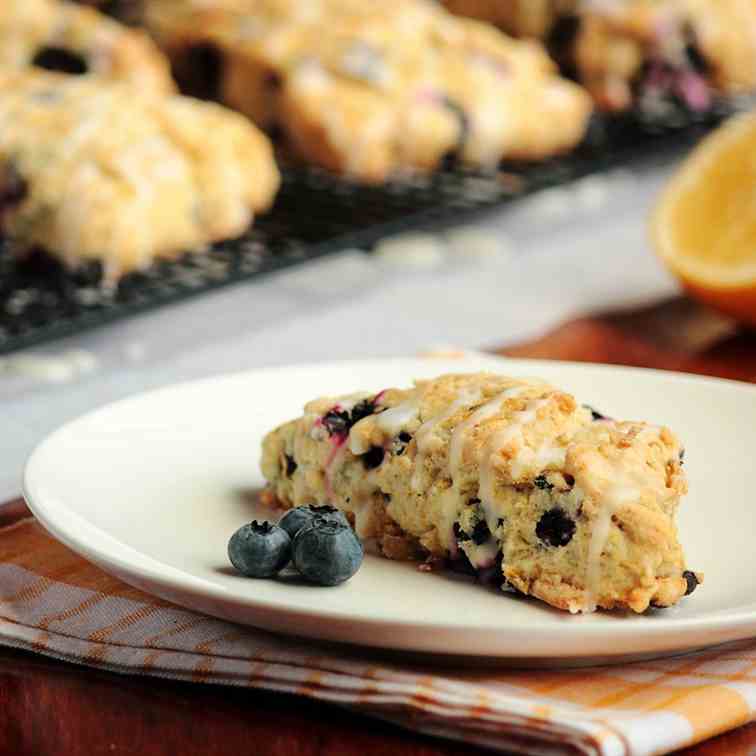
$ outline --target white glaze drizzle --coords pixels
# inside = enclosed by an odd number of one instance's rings
[[[481,393],[479,389],[472,391],[464,388],[450,406],[440,413],[432,417],[420,426],[415,434],[416,448],[415,466],[411,482],[412,489],[416,491],[422,491],[422,477],[430,439],[437,426],[447,420],[460,410],[474,406],[481,398]]]
[[[543,404],[547,403],[548,399],[535,399],[526,405],[525,410],[515,413],[511,424],[492,436],[479,453],[477,461],[480,466],[480,476],[479,495],[481,499],[483,513],[490,532],[494,533],[503,514],[498,511],[493,493],[493,466],[490,461],[496,450],[522,432],[521,426],[533,419],[538,408]],[[524,383],[509,387],[480,407],[466,420],[454,429],[450,443],[449,458],[449,466],[455,500],[454,505],[454,519],[458,513],[462,500],[459,490],[459,481],[464,452],[471,432],[483,421],[501,412],[503,403],[508,399],[517,397],[535,387],[548,388],[548,385],[539,380],[536,387],[531,383]],[[529,452],[533,458],[546,464],[555,461],[558,456],[549,445],[545,444],[535,455],[528,449],[523,449],[522,453]],[[560,449],[562,462],[564,457],[564,450]],[[483,460],[490,460],[488,465],[482,464]]]
[[[450,475],[453,483],[458,480],[464,452],[470,432],[482,422],[500,412],[504,401],[520,395],[530,387],[526,385],[519,385],[508,388],[480,407],[466,420],[458,425],[452,433],[449,450],[449,461]]]
[[[388,436],[395,436],[418,416],[419,412],[419,397],[416,397],[389,409],[379,414],[376,419],[376,425]]]
[[[386,437],[394,437],[408,424],[416,418],[419,412],[419,397],[413,397],[412,399],[388,409],[374,416],[376,426]],[[369,449],[369,442],[352,431],[364,421],[360,421],[350,429],[349,442],[349,450],[355,455],[365,454]]]
[[[514,413],[508,426],[491,436],[483,449],[479,463],[479,496],[489,530],[493,531],[496,527],[499,516],[495,506],[495,461],[500,450],[514,440],[518,440],[520,444],[515,456],[511,462],[512,478],[517,480],[518,474],[525,465],[537,456],[525,445],[523,433],[524,428],[536,418],[538,410],[550,402],[551,396],[542,398],[537,398],[529,401],[523,410]]]
[[[449,448],[449,468],[452,485],[442,497],[441,506],[441,517],[438,526],[439,537],[449,545],[453,543],[452,527],[459,513],[462,501],[459,485],[459,480],[464,451],[471,432],[477,425],[500,412],[504,401],[521,395],[533,387],[529,384],[519,384],[505,389],[480,407],[452,431]],[[473,406],[481,399],[481,392],[468,390],[462,392],[446,410],[423,424],[415,434],[418,450],[412,482],[415,491],[419,488],[425,457],[424,448],[430,435],[437,425],[443,422],[463,408]],[[525,410],[513,414],[513,423],[490,439],[478,460],[492,457],[495,450],[522,432],[521,426],[535,418],[537,409],[549,399],[536,399],[527,404]],[[495,532],[501,515],[493,504],[493,497],[491,493],[488,497],[488,504],[483,503],[484,515],[490,531]],[[486,474],[485,482],[481,476],[481,489],[493,491],[493,467],[482,465],[480,470]],[[552,460],[555,455],[547,453],[550,449],[545,444],[536,457]]]
[[[596,599],[600,587],[601,573],[601,556],[609,537],[613,516],[620,507],[639,500],[642,495],[643,487],[648,485],[648,480],[641,467],[640,474],[635,474],[634,468],[628,469],[619,458],[611,466],[611,475],[610,482],[599,503],[600,510],[596,521],[593,526],[587,558],[585,583],[585,600],[582,611],[589,613],[596,610]],[[659,428],[650,425],[634,435],[634,440],[648,440],[651,435],[658,437]]]

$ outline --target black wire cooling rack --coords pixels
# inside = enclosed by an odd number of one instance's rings
[[[357,185],[315,170],[285,169],[282,187],[272,212],[260,218],[246,236],[185,255],[179,261],[158,263],[149,271],[124,277],[115,291],[102,287],[97,265],[70,274],[40,254],[20,263],[5,252],[0,239],[0,354],[45,342],[219,288],[348,248],[369,249],[380,237],[413,229],[446,226],[531,193],[649,157],[688,148],[733,110],[722,106],[696,119],[686,116],[653,128],[633,117],[594,120],[584,143],[569,155],[536,165],[503,165],[495,172],[473,173],[454,168],[443,169],[433,175],[376,187]]]

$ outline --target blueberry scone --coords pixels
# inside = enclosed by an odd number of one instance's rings
[[[715,95],[728,96],[756,90],[756,4],[751,0],[665,0],[633,0],[629,2],[594,8],[582,13],[572,49],[572,63],[580,80],[593,95],[599,106],[607,110],[619,110],[633,106],[652,113],[669,107],[670,103],[681,104],[693,111],[706,111]]]
[[[145,32],[127,28],[93,9],[60,0],[4,0],[0,5],[0,68],[24,68],[30,66],[72,74],[92,74],[133,84],[141,89],[158,93],[173,93],[175,89],[167,60]]]
[[[526,0],[445,0],[447,6],[455,12],[491,21],[515,34],[542,38],[564,70],[589,90],[600,109],[614,112],[635,108],[660,115],[672,105],[682,105],[693,111],[707,110],[714,95],[731,95],[756,90],[756,3],[750,0],[617,0],[610,2],[541,0],[531,3]]]
[[[474,167],[494,166],[504,158],[539,159],[568,150],[582,139],[591,108],[590,98],[579,86],[557,76],[556,68],[538,42],[514,40],[485,24],[455,17],[427,0],[390,0],[377,4],[354,0],[320,0],[302,3],[291,0],[220,0],[210,5],[193,0],[155,0],[147,5],[147,25],[173,61],[177,77],[200,95],[214,97],[251,117],[260,127],[276,132],[289,152],[308,162],[361,181],[380,182],[398,173],[432,171],[449,157]]]
[[[305,406],[304,415],[271,431],[263,441],[262,470],[269,484],[265,499],[271,504],[286,507],[328,502],[345,512],[361,538],[374,538],[385,556],[392,558],[440,557],[467,562],[477,571],[495,571],[504,587],[530,595],[569,612],[590,612],[598,607],[636,610],[673,605],[694,588],[702,577],[687,570],[673,519],[681,496],[687,491],[680,443],[668,429],[638,422],[621,422],[604,418],[563,391],[538,381],[513,379],[491,374],[467,374],[416,382],[413,388],[314,400]]]
[[[101,262],[105,281],[114,281],[123,274],[148,267],[157,258],[171,258],[208,243],[241,234],[249,226],[254,213],[268,209],[280,181],[268,139],[241,116],[217,105],[179,96],[158,97],[142,93],[127,85],[109,83],[96,77],[72,77],[29,69],[24,72],[0,71],[0,232],[18,256],[41,250],[72,270],[92,260]]]

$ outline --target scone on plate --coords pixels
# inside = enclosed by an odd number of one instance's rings
[[[0,69],[21,69],[31,66],[71,74],[92,74],[132,84],[144,91],[167,94],[175,91],[168,61],[144,31],[131,29],[118,23],[93,9],[62,0],[3,0],[0,4]]]
[[[159,97],[142,93],[131,86],[109,83],[97,77],[74,77],[31,70],[22,72],[0,71],[0,232],[19,257],[40,249],[72,270],[90,261],[102,262],[105,281],[114,281],[126,273],[145,269],[158,258],[176,258],[183,252],[245,232],[255,214],[269,208],[280,181],[268,139],[243,117],[220,106],[179,96]]]
[[[204,96],[211,96],[250,116],[259,126],[278,133],[289,150],[303,160],[363,182],[381,182],[400,173],[432,171],[449,158],[474,167],[496,166],[504,158],[536,160],[569,150],[583,138],[591,108],[590,98],[578,85],[561,78],[539,43],[512,40],[488,25],[454,17],[427,0],[387,0],[378,4],[352,0],[324,0],[302,3],[291,0],[221,0],[210,5],[193,0],[155,0],[147,5],[147,25],[172,59],[178,79]]]
[[[701,578],[687,569],[675,526],[676,507],[687,488],[682,466],[683,448],[669,429],[643,423],[613,421],[576,402],[574,397],[545,383],[482,373],[444,376],[416,383],[414,387],[315,400],[305,406],[304,415],[271,431],[263,441],[262,470],[268,482],[267,502],[286,508],[309,503],[330,503],[347,514],[361,538],[375,538],[383,554],[393,558],[439,557],[468,562],[476,571],[495,571],[504,586],[573,613],[598,608],[629,608],[636,612],[673,605],[694,588]]]

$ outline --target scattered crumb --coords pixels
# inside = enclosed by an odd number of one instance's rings
[[[408,233],[387,238],[381,241],[375,246],[373,254],[376,261],[386,265],[399,268],[420,270],[436,268],[442,264],[446,245],[442,237],[429,233]]]
[[[513,249],[510,240],[502,234],[489,230],[473,227],[464,227],[450,230],[444,235],[449,256],[455,259],[477,261],[507,260],[513,256]]]
[[[609,198],[610,192],[609,186],[606,178],[599,176],[593,176],[580,180],[575,187],[575,193],[576,203],[583,209],[591,211],[599,209],[606,205]]]
[[[445,563],[445,559],[437,556],[429,555],[425,561],[418,564],[417,567],[418,571],[425,572],[436,572],[444,568]]]
[[[0,375],[4,374],[33,379],[50,383],[65,383],[96,370],[99,364],[95,355],[84,350],[70,350],[56,354],[50,354],[24,353],[0,359]]]

